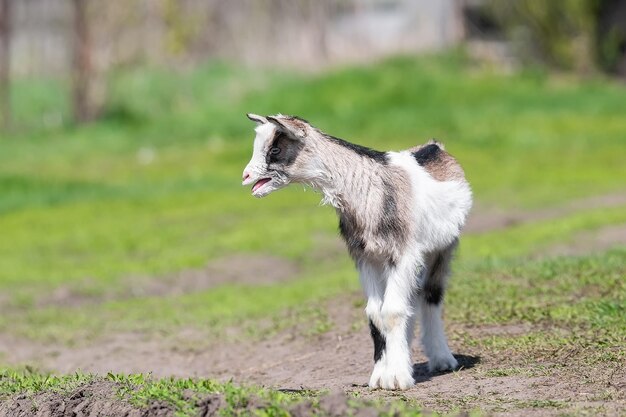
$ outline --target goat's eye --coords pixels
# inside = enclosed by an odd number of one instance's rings
[[[281,150],[279,147],[272,147],[269,152],[271,156],[272,155],[276,155],[280,154]]]

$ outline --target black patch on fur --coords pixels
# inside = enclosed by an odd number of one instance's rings
[[[346,244],[349,252],[353,260],[357,261],[362,255],[365,249],[365,243],[362,237],[362,233],[356,223],[354,216],[347,212],[340,212],[339,229],[340,233]]]
[[[386,181],[383,181],[383,185],[385,189],[385,193],[383,201],[382,216],[376,230],[378,234],[384,238],[399,239],[403,238],[403,231],[399,220],[397,203],[395,195],[395,190],[393,186]]]
[[[425,299],[428,304],[437,305],[442,301],[444,292],[443,288],[439,285],[431,285],[427,282],[423,290],[423,295]]]
[[[417,151],[412,153],[419,165],[424,166],[432,162],[438,161],[443,151],[437,144],[430,144],[423,147]]]
[[[304,145],[301,141],[296,141],[289,139],[285,133],[281,131],[277,131],[270,146],[268,147],[266,155],[266,164],[268,165],[277,163],[289,166],[293,164]],[[280,148],[281,152],[275,155],[271,153],[271,149],[275,147]]]
[[[370,319],[369,321],[369,325],[371,333],[372,338],[374,343],[374,363],[378,362],[381,358],[386,348],[386,341],[384,337],[381,333],[376,327]]]
[[[307,125],[316,130],[329,140],[346,148],[362,156],[367,157],[380,163],[387,166],[388,162],[386,152],[379,151],[360,145],[351,143],[347,141],[322,132],[306,120],[298,116],[285,116],[286,119],[297,121]]]
[[[369,158],[383,165],[387,165],[388,163],[386,152],[379,151],[363,146],[356,144],[351,143],[339,138],[329,135],[325,134],[324,136],[329,140],[346,148],[356,153],[361,156]]]
[[[384,239],[390,241],[404,242],[406,239],[406,231],[404,228],[399,216],[395,189],[393,185],[384,180],[383,181],[385,192],[382,205],[382,214],[376,229],[376,233]],[[387,261],[389,267],[394,267],[396,263],[396,259],[390,258]]]
[[[439,281],[432,278],[433,274],[442,266],[443,259],[441,254],[438,254],[431,268],[430,267],[429,275],[426,279],[424,286],[422,290],[422,294],[424,298],[428,304],[437,305],[442,301],[444,293],[444,289]]]

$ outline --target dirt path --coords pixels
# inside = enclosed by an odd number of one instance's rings
[[[94,291],[90,289],[94,284],[91,280],[87,279],[71,285],[62,285],[56,288],[53,292],[37,297],[36,303],[37,307],[45,307],[51,305],[57,305],[77,307],[88,304],[101,303],[108,301],[152,296],[152,297],[175,296],[208,290],[220,285],[229,284],[261,285],[287,281],[298,276],[300,272],[300,266],[295,262],[279,257],[266,254],[235,254],[211,260],[204,268],[190,269],[160,277],[138,276],[127,277],[117,285],[103,291]],[[0,298],[0,308],[4,301]]]
[[[500,209],[476,207],[472,210],[465,229],[465,233],[482,233],[505,228],[521,224],[558,218],[573,214],[580,211],[603,208],[617,207],[626,205],[626,191],[589,197],[570,201],[561,205],[553,206],[541,209],[531,210],[522,210],[516,209],[504,210]]]
[[[626,245],[626,224],[609,226],[595,230],[587,231],[575,235],[571,241],[567,243],[561,243],[553,246],[542,252],[544,256],[552,256],[561,255],[576,256],[606,250],[618,245]]]
[[[594,410],[605,415],[619,415],[619,410],[626,407],[626,377],[622,370],[604,369],[601,365],[589,370],[571,366],[568,359],[523,358],[513,356],[508,353],[486,354],[475,347],[466,345],[467,335],[477,338],[505,334],[522,334],[535,330],[526,326],[493,326],[478,328],[450,327],[451,346],[462,366],[462,370],[452,373],[432,375],[427,372],[425,359],[416,343],[413,350],[417,385],[405,393],[371,392],[365,387],[372,364],[372,348],[359,300],[359,293],[330,300],[324,306],[333,325],[329,332],[310,335],[310,323],[302,323],[273,336],[254,341],[232,341],[208,340],[206,335],[188,329],[172,337],[149,337],[139,334],[118,334],[76,347],[35,345],[31,342],[0,335],[0,351],[10,352],[3,358],[5,362],[35,364],[43,368],[65,373],[80,370],[102,374],[111,371],[152,373],[157,376],[201,377],[255,384],[290,390],[309,389],[336,390],[359,393],[361,397],[400,396],[416,399],[426,408],[441,411],[480,408],[498,415],[556,415],[568,410]],[[611,393],[611,401],[606,400],[607,393]]]

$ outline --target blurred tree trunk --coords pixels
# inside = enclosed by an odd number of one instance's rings
[[[10,127],[11,121],[10,91],[10,52],[11,26],[11,0],[0,0],[0,127],[7,129]]]
[[[73,115],[75,123],[82,123],[91,120],[94,116],[94,112],[90,98],[90,85],[92,76],[91,49],[89,26],[87,12],[87,4],[88,0],[72,0],[74,11],[73,72],[72,76],[73,90]]]
[[[320,57],[318,57],[326,63],[328,59],[328,50],[327,29],[327,25],[330,13],[330,4],[329,0],[316,0],[310,5],[313,13],[313,22],[315,41]]]

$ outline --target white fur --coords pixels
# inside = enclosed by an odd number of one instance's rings
[[[468,184],[463,181],[437,181],[430,176],[423,167],[418,164],[410,152],[404,151],[402,152],[389,152],[391,163],[403,168],[410,177],[413,193],[414,214],[417,227],[415,239],[416,248],[422,252],[430,252],[436,249],[444,248],[453,243],[460,233],[472,204],[472,195]]]
[[[252,158],[243,172],[249,176],[242,181],[242,185],[247,185],[252,184],[262,178],[265,171],[266,162],[265,157],[269,144],[269,139],[273,137],[276,129],[271,123],[262,123],[257,126],[255,130],[256,134],[254,141]],[[271,181],[252,193],[256,197],[260,198],[288,185],[289,181],[283,177],[274,177]]]
[[[450,350],[445,336],[441,314],[441,304],[435,305],[431,305],[427,303],[422,299],[417,300],[420,311],[422,338],[422,344],[424,348],[424,352],[429,359],[428,367],[431,372],[437,370],[449,370],[454,369],[459,365]]]

